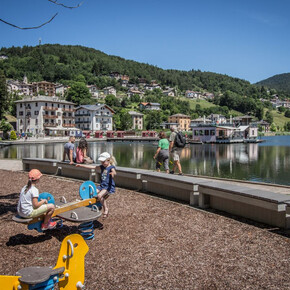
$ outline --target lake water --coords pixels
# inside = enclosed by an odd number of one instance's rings
[[[290,136],[276,136],[274,137],[263,137],[266,142],[255,144],[216,144],[188,145],[183,150],[181,157],[181,162],[184,173],[189,174],[219,177],[271,183],[286,185],[290,185]],[[153,158],[157,145],[149,142],[142,143],[140,142],[95,142],[89,144],[89,154],[95,161],[98,155],[103,151],[107,151],[115,156],[119,166],[136,168],[151,169],[156,168]],[[33,144],[8,146],[0,149],[0,159],[6,158],[21,159],[27,157],[36,158],[49,158],[61,160],[63,151],[63,144],[59,143],[53,143],[49,144]]]

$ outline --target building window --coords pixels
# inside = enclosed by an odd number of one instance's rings
[[[34,114],[34,115],[38,115],[39,113],[39,111],[35,111]]]
[[[23,111],[19,111],[19,116],[23,116]]]
[[[38,125],[38,119],[35,120],[35,125]]]
[[[20,104],[20,108],[22,108],[23,104],[21,102]]]
[[[38,107],[38,102],[37,103],[36,101],[35,106]]]

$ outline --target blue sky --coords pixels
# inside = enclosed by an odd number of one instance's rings
[[[0,22],[0,47],[21,46],[25,45],[36,46],[41,37],[42,44],[51,43],[86,46],[100,50],[108,54],[154,65],[166,69],[210,71],[244,79],[254,83],[277,74],[290,72],[290,16],[290,0],[284,0],[168,0],[148,0],[144,1],[136,0],[84,0],[82,6],[76,9],[65,9],[46,0],[11,0],[1,3],[0,18],[16,25],[25,27],[36,26],[50,19],[58,11],[58,16],[50,23],[38,30],[19,30]],[[57,1],[69,5],[76,5],[82,1],[69,0]]]

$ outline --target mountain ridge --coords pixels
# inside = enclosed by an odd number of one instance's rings
[[[284,91],[288,93],[290,93],[290,73],[283,73],[281,74],[277,74],[273,76],[263,80],[256,83],[255,84],[259,86],[265,86],[271,89],[274,89],[278,91]]]

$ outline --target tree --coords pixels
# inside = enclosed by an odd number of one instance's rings
[[[78,82],[74,82],[72,86],[68,89],[66,99],[68,100],[66,101],[74,102],[78,107],[78,105],[87,104],[91,104],[93,100],[88,88],[87,87],[85,84],[86,83]]]
[[[278,110],[281,114],[282,113],[286,111],[286,108],[282,106],[280,106],[279,108],[278,106]]]
[[[266,121],[270,124],[274,123],[273,122],[273,116],[268,110],[266,113]]]
[[[256,109],[255,116],[256,116],[258,120],[262,120],[264,115],[264,109],[262,105],[260,105],[256,107]]]
[[[105,101],[106,104],[111,107],[120,107],[120,103],[118,99],[113,95],[110,94],[106,96]]]
[[[284,115],[286,116],[284,117],[290,118],[290,110],[288,110],[290,109],[286,110]]]
[[[159,129],[162,121],[162,114],[158,111],[149,111],[147,115],[146,116],[146,129]]]
[[[277,127],[276,127],[275,123],[272,123],[270,127],[270,131],[272,132],[276,132],[277,131]]]
[[[290,120],[288,123],[287,121],[284,125],[284,129],[286,132],[290,132]]]
[[[2,130],[4,134],[5,138],[7,138],[7,133],[11,130],[13,129],[12,125],[4,120],[3,118],[0,123],[0,130]]]
[[[4,74],[2,70],[0,70],[0,120],[2,119],[4,114],[6,111],[8,107],[8,94],[7,90],[6,79]]]
[[[123,130],[128,130],[132,128],[133,124],[132,118],[129,113],[124,110],[121,110],[120,113],[120,129]]]

